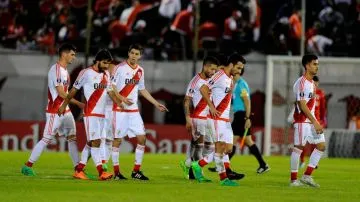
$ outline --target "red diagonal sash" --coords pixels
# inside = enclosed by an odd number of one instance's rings
[[[101,97],[105,89],[101,87],[101,88],[96,89],[93,93],[89,98],[86,104],[84,112],[85,115],[90,114],[91,114],[97,103]],[[105,74],[103,74],[103,77],[100,83],[102,87],[103,86],[105,86],[109,83],[108,82],[106,78]]]

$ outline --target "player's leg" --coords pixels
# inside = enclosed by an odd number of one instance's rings
[[[304,151],[301,153],[300,158],[300,163],[299,167],[302,168],[305,166],[305,149],[306,145],[305,144]]]
[[[21,170],[22,174],[29,176],[35,176],[35,173],[32,168],[33,164],[38,160],[44,150],[51,141],[56,134],[61,122],[60,121],[59,116],[55,114],[51,114],[47,113],[46,116],[46,123],[43,134],[43,138],[35,145],[28,160],[22,168]]]
[[[248,147],[250,151],[250,153],[254,155],[257,160],[259,164],[259,168],[257,169],[257,173],[260,174],[264,173],[270,170],[270,168],[266,163],[263,158],[256,144],[253,142],[250,130],[250,128],[248,133],[250,133],[249,135],[245,137],[245,143]]]
[[[325,138],[323,133],[321,134],[316,134],[316,132],[312,124],[311,126],[311,130],[312,132],[310,137],[309,140],[310,143],[316,144],[316,147],[311,154],[309,159],[309,163],[306,169],[302,178],[301,179],[302,182],[314,187],[319,187],[320,185],[315,182],[311,176],[314,169],[315,169],[319,162],[325,150]]]
[[[85,179],[94,178],[93,176],[87,175],[84,171],[84,169],[86,165],[88,160],[91,156],[91,152],[90,154],[91,148],[91,144],[87,139],[87,141],[81,153],[80,157],[80,161],[78,165],[76,167],[76,171],[73,177],[79,179]],[[85,118],[84,121],[85,123]]]
[[[300,156],[303,150],[305,144],[306,132],[306,128],[307,130],[306,124],[302,123],[295,123],[294,126],[294,145],[293,150],[291,154],[291,158],[290,165],[291,169],[290,182],[290,186],[299,186],[303,185],[298,181],[298,173]]]
[[[122,175],[120,171],[119,160],[119,150],[122,140],[121,138],[114,138],[114,140],[112,142],[112,158],[114,174],[114,179],[119,180],[123,180],[128,179]]]
[[[233,148],[234,148],[232,143],[230,144],[231,143],[226,143],[226,147],[223,159],[224,163],[224,165],[226,172],[227,175],[230,180],[239,180],[245,177],[245,175],[240,173],[238,173],[234,171],[231,169],[230,156],[229,154],[233,152]],[[230,140],[228,141],[230,142]]]
[[[132,137],[136,136],[137,140],[137,144],[135,152],[135,162],[131,176],[134,179],[145,180],[149,180],[149,178],[144,175],[141,170],[141,167],[144,155],[145,150],[146,136],[143,120],[142,119],[140,113],[136,112],[134,113],[129,113],[129,126],[128,137]]]
[[[114,179],[120,180],[127,179],[121,174],[120,163],[119,165],[120,146],[123,138],[127,135],[129,127],[129,113],[123,112],[115,112],[114,110],[112,118],[112,132],[113,136],[112,149],[111,156],[113,164],[114,175]]]
[[[193,160],[193,156],[195,155],[196,145],[195,140],[196,142],[197,137],[194,135],[198,134],[196,132],[196,128],[197,126],[194,119],[192,119],[193,128],[192,129],[191,134],[189,134],[191,137],[190,145],[186,153],[186,157],[185,161],[181,160],[179,164],[182,169],[184,178],[187,179],[195,179],[191,171],[191,164]]]
[[[60,130],[60,135],[64,135],[66,137],[68,144],[69,154],[71,158],[74,168],[75,171],[76,169],[76,168],[79,163],[80,159],[79,158],[79,153],[77,144],[76,133],[76,127],[74,118],[71,112],[67,112],[63,117],[60,118],[63,119],[62,124]]]

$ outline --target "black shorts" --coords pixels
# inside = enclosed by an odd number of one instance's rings
[[[244,135],[245,130],[244,125],[245,127],[245,122],[246,112],[244,111],[238,111],[236,112],[235,112],[232,124],[231,123],[233,131],[234,135],[234,136],[238,136],[243,137]],[[248,136],[252,135],[251,134],[251,128],[249,128],[247,135]]]

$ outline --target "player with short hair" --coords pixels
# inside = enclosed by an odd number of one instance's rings
[[[76,56],[76,47],[71,44],[62,44],[58,50],[59,58],[56,64],[52,65],[48,73],[48,101],[46,111],[46,122],[42,138],[34,147],[29,159],[22,168],[21,171],[24,175],[31,176],[35,176],[35,173],[32,168],[33,164],[38,160],[43,151],[55,136],[57,134],[65,136],[68,142],[69,153],[75,168],[79,161],[78,150],[76,139],[76,130],[74,118],[69,108],[67,106],[64,116],[61,117],[56,114],[60,106],[63,102],[67,95],[70,82],[70,77],[67,68],[67,66],[75,60]],[[84,104],[74,99],[69,102],[76,105],[80,108],[84,108]]]
[[[242,78],[243,73],[244,75],[246,61],[244,58],[242,61],[241,72],[238,74],[236,82],[233,93],[233,104],[234,118],[232,124],[232,128],[234,132],[234,144],[238,144],[239,138],[243,138],[246,129],[249,129],[245,138],[245,143],[248,147],[250,151],[256,158],[259,164],[259,168],[257,169],[257,173],[260,174],[264,173],[270,170],[270,167],[267,165],[262,157],[260,152],[256,144],[252,141],[251,124],[251,110],[250,93],[250,89],[247,82]],[[230,160],[235,153],[235,146],[233,146],[233,150],[229,155]]]
[[[326,128],[327,124],[327,120],[326,115],[327,117],[326,100],[325,93],[323,89],[319,88],[319,77],[314,75],[313,80],[316,87],[316,92],[315,97],[316,101],[315,108],[315,116],[318,121],[323,127],[324,128]],[[301,154],[300,159],[300,166],[302,169],[305,165],[305,153],[304,150]],[[313,150],[315,147],[316,146],[312,144],[307,147],[311,147],[310,151],[314,151]],[[318,167],[319,166],[314,167],[317,169]]]
[[[150,179],[144,175],[140,169],[144,155],[145,147],[146,135],[143,121],[139,112],[137,102],[139,93],[146,99],[162,112],[168,111],[168,109],[153,98],[149,92],[145,89],[144,73],[144,69],[137,64],[142,55],[143,50],[142,45],[134,44],[130,46],[128,53],[128,57],[126,61],[116,66],[113,72],[112,79],[121,96],[125,97],[130,100],[133,104],[124,103],[120,109],[118,104],[114,103],[113,112],[114,110],[113,119],[113,129],[114,137],[113,148],[119,147],[121,138],[127,136],[131,138],[137,137],[137,146],[135,152],[135,164],[131,176],[133,179],[146,180]],[[114,149],[113,154],[114,156]]]
[[[325,139],[323,131],[323,128],[316,119],[315,114],[315,106],[316,102],[315,98],[316,88],[312,78],[318,73],[319,64],[318,57],[314,55],[304,55],[302,59],[302,64],[305,70],[305,74],[296,81],[293,87],[294,95],[296,99],[296,105],[294,115],[294,147],[291,156],[291,179],[290,186],[301,186],[303,183],[315,187],[320,187],[313,179],[311,175],[314,169],[318,164],[325,149]],[[316,147],[311,154],[308,166],[304,174],[300,180],[301,182],[298,181],[297,176],[299,165],[299,159],[304,147],[307,142],[311,144],[316,144]]]
[[[229,56],[227,64],[224,68],[219,70],[209,81],[200,88],[200,91],[202,95],[209,107],[208,123],[211,130],[213,139],[215,143],[215,151],[214,158],[217,170],[219,174],[221,182],[221,185],[228,186],[239,186],[236,182],[229,180],[224,164],[223,156],[226,155],[227,144],[233,144],[233,133],[230,122],[230,109],[233,84],[233,80],[232,76],[240,72],[240,69],[242,58],[239,54],[235,53]],[[192,167],[196,179],[199,180],[203,177],[201,168],[209,163],[206,157],[198,161],[192,163]]]
[[[212,147],[213,143],[211,139],[210,135],[207,129],[207,123],[208,107],[206,101],[202,97],[200,91],[200,87],[207,82],[207,80],[213,76],[217,70],[218,66],[218,60],[214,57],[208,56],[203,59],[203,66],[201,72],[195,75],[189,83],[187,88],[186,93],[184,100],[184,107],[186,122],[186,128],[190,136],[191,134],[191,141],[190,148],[187,154],[186,160],[179,163],[182,168],[184,173],[184,177],[187,179],[195,179],[190,170],[192,161],[196,161],[203,158],[203,154],[204,144],[206,145],[206,150]],[[211,155],[212,158],[208,160],[211,162],[213,158],[213,155]]]
[[[111,84],[109,76],[106,72],[107,69],[112,60],[112,56],[108,50],[102,49],[95,55],[94,64],[90,67],[85,69],[80,72],[77,79],[61,107],[59,108],[58,113],[59,115],[63,114],[68,103],[81,87],[83,88],[85,97],[87,102],[84,111],[84,122],[87,140],[88,143],[91,147],[90,152],[99,174],[99,180],[106,180],[111,178],[112,174],[105,172],[102,165],[100,153],[101,136],[104,124],[106,101],[107,94],[112,98],[114,102],[120,103],[120,100],[116,97]],[[80,162],[76,169],[77,176],[73,176],[79,179],[88,179],[83,172],[86,162]]]

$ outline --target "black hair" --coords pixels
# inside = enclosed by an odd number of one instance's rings
[[[228,60],[227,56],[223,53],[218,53],[216,56],[216,57],[219,62],[219,66],[227,66],[227,60]]]
[[[113,59],[112,55],[111,54],[107,49],[101,49],[96,55],[94,61],[95,64],[98,61],[107,60],[112,61]]]
[[[219,63],[218,59],[212,56],[208,56],[204,58],[203,61],[203,66],[207,65],[208,64],[212,64],[219,65]]]
[[[62,53],[65,52],[73,51],[76,52],[76,48],[73,44],[67,43],[62,44],[59,48],[58,51],[58,53],[60,57]]]
[[[319,82],[319,77],[315,75],[314,77],[313,75],[313,81],[318,82]]]
[[[304,55],[302,58],[302,64],[305,69],[306,69],[306,65],[310,63],[311,61],[319,59],[318,58],[317,56],[312,54],[307,54],[309,55]]]
[[[227,61],[227,65],[231,64],[235,65],[239,62],[243,63],[245,66],[246,62],[246,61],[244,57],[237,53],[234,53],[230,55]]]
[[[134,44],[130,45],[130,46],[128,50],[129,53],[131,50],[131,49],[135,49],[140,51],[140,54],[142,54],[144,50],[144,48],[139,44]]]

